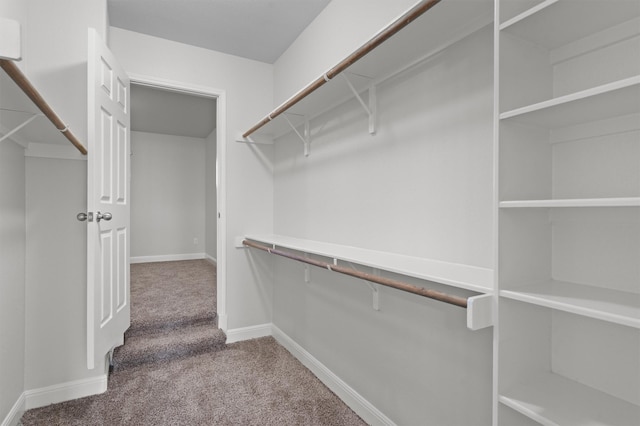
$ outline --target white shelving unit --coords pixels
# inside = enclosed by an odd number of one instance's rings
[[[412,23],[346,69],[341,77],[335,77],[288,109],[285,113],[272,120],[253,134],[257,141],[276,139],[292,131],[293,125],[303,138],[304,124],[354,97],[350,84],[355,92],[362,96],[363,102],[368,103],[371,95],[368,90],[405,70],[422,62],[479,29],[491,23],[490,0],[464,1],[452,0],[441,2],[419,17]],[[269,117],[289,101],[286,101],[267,116]],[[422,40],[415,44],[414,40]],[[324,76],[318,76],[319,81]],[[375,121],[375,116],[369,120]]]
[[[494,355],[493,425],[638,425],[640,416],[640,2],[624,0],[495,0],[495,56],[494,165],[496,178],[494,213],[497,271],[403,255],[275,235],[249,235],[245,237],[261,243],[429,281],[489,296],[499,315],[494,320]],[[335,78],[259,129],[255,135],[275,139],[294,130],[309,144],[310,130],[306,124],[359,93],[362,106],[371,108],[372,87],[437,55],[489,22],[486,2],[444,1],[344,71],[354,90],[352,92],[344,78]]]
[[[554,0],[513,2],[498,0],[500,21],[496,23],[498,70],[496,93],[499,99],[496,121],[498,155],[499,293],[498,402],[496,424],[511,425],[518,416],[523,425],[532,421],[547,425],[640,425],[640,239],[640,2]]]
[[[278,235],[251,235],[244,237],[238,237],[237,248],[243,247],[241,241],[245,239],[266,244],[275,248],[282,248],[333,259],[334,264],[341,262],[374,268],[376,270],[381,270],[457,288],[482,293],[467,298],[467,327],[472,330],[478,330],[493,325],[492,285],[494,280],[493,271],[489,269],[422,258],[329,243],[302,239]]]
[[[423,280],[430,281],[480,293],[488,293],[492,291],[493,279],[493,271],[489,269],[410,256],[372,250],[323,242],[307,240],[277,235],[247,235],[248,239],[275,246],[289,249],[383,270]]]

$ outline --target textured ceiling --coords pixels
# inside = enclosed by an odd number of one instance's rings
[[[330,0],[108,0],[110,25],[121,28],[268,63],[274,63],[297,37],[326,6]]]

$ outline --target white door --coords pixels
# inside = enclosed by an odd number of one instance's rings
[[[100,362],[110,350],[124,343],[124,333],[130,324],[129,258],[130,244],[129,233],[130,211],[130,122],[129,111],[130,85],[128,77],[115,60],[113,55],[93,29],[89,29],[88,70],[88,212],[92,213],[93,221],[89,217],[88,228],[87,334],[87,365],[93,370],[96,358]]]

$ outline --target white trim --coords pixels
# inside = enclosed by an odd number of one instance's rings
[[[59,384],[31,390],[24,391],[25,401],[25,409],[27,410],[61,402],[103,393],[107,390],[108,374],[98,376]]]
[[[18,399],[14,404],[9,412],[3,421],[2,420],[1,426],[16,426],[20,420],[25,410],[25,393],[23,392]]]
[[[223,315],[219,313],[217,315],[218,324],[218,328],[222,330],[226,333],[227,333],[228,323],[228,316],[225,314]]]
[[[379,410],[328,368],[292,339],[276,326],[272,324],[271,327],[273,337],[306,367],[311,371],[332,391],[367,423],[371,425],[396,425],[393,421],[386,416]]]
[[[233,343],[256,338],[264,337],[272,335],[272,324],[270,323],[228,330],[226,333],[227,338],[226,343]],[[225,320],[226,323],[226,317]]]
[[[212,256],[206,253],[205,254],[205,259],[206,259],[216,265],[217,265],[217,259]]]
[[[138,256],[130,258],[130,264],[139,263],[162,262],[171,261],[206,259],[205,253],[187,253],[185,254],[162,255],[150,256]]]
[[[226,304],[227,287],[226,272],[227,235],[226,230],[227,224],[226,217],[227,213],[226,204],[226,148],[227,142],[226,113],[227,109],[226,102],[226,91],[220,89],[172,80],[134,73],[129,73],[131,84],[135,84],[199,96],[212,97],[217,99],[216,118],[216,142],[217,146],[216,167],[216,185],[218,215],[217,226],[217,310],[219,321],[219,327],[226,332],[227,321]]]

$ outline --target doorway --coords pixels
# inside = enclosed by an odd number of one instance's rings
[[[224,262],[224,168],[225,112],[225,93],[211,88],[190,86],[175,82],[158,80],[143,76],[131,76],[131,138],[132,156],[131,197],[132,201],[131,220],[131,263],[178,260],[207,259],[217,264],[217,298],[218,326],[226,331],[225,295],[226,286]]]

